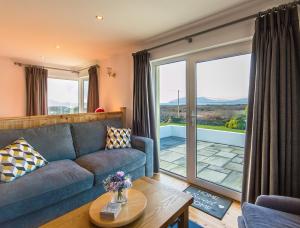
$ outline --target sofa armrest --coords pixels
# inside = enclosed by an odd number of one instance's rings
[[[258,197],[255,204],[259,206],[270,208],[276,210],[277,210],[288,213],[300,215],[300,199],[298,198],[287,197],[283,196],[271,195],[262,195]]]
[[[151,177],[153,176],[153,140],[149,138],[138,136],[132,136],[131,139],[131,143],[133,148],[142,151],[146,154],[146,167],[145,172],[146,176]]]

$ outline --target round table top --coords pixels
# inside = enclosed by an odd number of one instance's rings
[[[112,193],[106,193],[101,196],[94,201],[91,205],[89,210],[89,214],[91,222],[95,225],[101,227],[117,227],[124,226],[134,221],[141,216],[145,209],[147,204],[147,199],[143,193],[137,190],[133,189],[128,189],[128,200],[126,204],[122,205],[122,209],[121,211],[115,220],[109,220],[101,218],[100,213],[101,209],[108,203],[110,202],[112,197]]]

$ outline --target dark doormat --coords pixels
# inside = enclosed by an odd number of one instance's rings
[[[190,194],[194,197],[194,201],[192,205],[194,207],[208,214],[221,220],[224,216],[232,203],[232,200],[223,197],[210,192],[208,192],[193,186],[189,186],[188,188],[183,191],[189,194]]]

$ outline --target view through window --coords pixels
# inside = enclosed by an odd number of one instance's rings
[[[79,81],[77,80],[67,80],[51,78],[48,78],[48,114],[50,115],[63,114],[69,114],[78,113],[79,111]]]
[[[250,63],[251,54],[246,54],[203,62],[196,63],[197,91],[197,96],[196,100],[197,106],[197,177],[199,178],[236,191],[241,192],[242,185],[244,154],[244,149],[248,95]]]
[[[187,108],[186,103],[186,61],[181,61],[159,66],[160,102],[160,167],[165,170],[182,176],[186,176],[186,141],[185,137],[186,121],[186,112]],[[173,129],[181,131],[180,136],[174,133]]]

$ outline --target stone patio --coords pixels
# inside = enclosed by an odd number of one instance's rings
[[[197,141],[197,177],[217,184],[237,191],[241,192],[242,182],[242,178],[244,155],[244,148],[240,147],[227,145],[201,141]],[[173,137],[160,138],[160,168],[182,176],[186,176],[186,139],[172,136]]]

